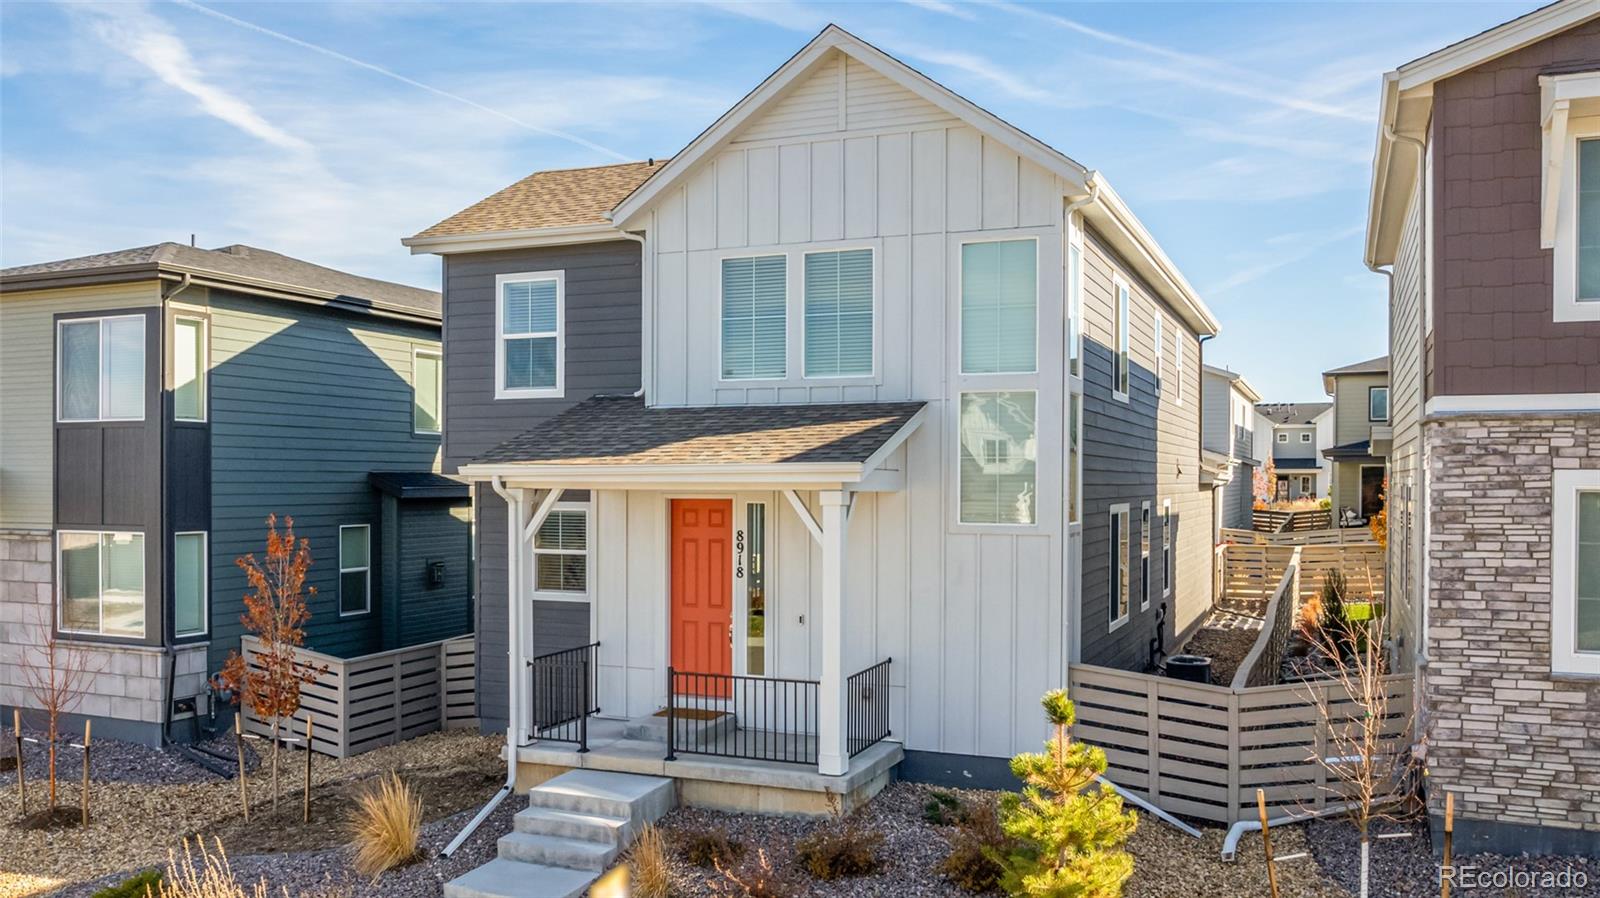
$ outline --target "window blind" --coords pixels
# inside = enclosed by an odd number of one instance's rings
[[[963,244],[961,258],[961,371],[970,374],[1031,372],[1036,369],[1037,292],[1036,243],[1030,240]]]
[[[873,372],[873,262],[871,249],[810,253],[805,258],[805,372],[808,377],[867,375]]]
[[[722,265],[722,377],[726,379],[765,379],[786,377],[786,257],[781,255],[724,259]]]

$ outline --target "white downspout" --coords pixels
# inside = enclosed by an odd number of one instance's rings
[[[632,397],[637,398],[645,396],[653,356],[651,349],[654,340],[653,325],[654,306],[653,301],[653,268],[645,237],[641,234],[619,230],[621,237],[639,243],[641,251],[641,305],[649,304],[650,315],[643,317],[641,337],[641,385]]]
[[[508,722],[505,747],[507,767],[505,783],[497,792],[451,841],[440,854],[449,858],[514,789],[516,780],[518,735],[520,731],[522,699],[520,685],[522,681],[520,641],[522,603],[520,594],[521,534],[523,511],[522,490],[513,492],[505,488],[502,478],[497,475],[489,482],[494,491],[506,502],[508,519],[508,581],[509,585],[508,626],[510,636],[508,646],[510,677],[507,686],[507,712]]]

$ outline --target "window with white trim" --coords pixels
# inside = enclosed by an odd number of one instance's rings
[[[1035,525],[1036,517],[1037,392],[1031,391],[996,391],[960,393],[959,444],[959,521],[964,524],[996,524]]]
[[[203,531],[174,533],[173,572],[173,632],[175,637],[203,635],[208,630],[208,563],[207,552],[208,534]]]
[[[414,353],[413,388],[413,420],[414,432],[420,434],[440,434],[442,427],[442,392],[443,388],[442,357],[438,350],[415,348]]]
[[[1130,520],[1130,506],[1126,503],[1110,505],[1109,514],[1110,575],[1109,580],[1109,630],[1114,630],[1127,623],[1130,611],[1129,563],[1130,538],[1128,531]]]
[[[1118,276],[1114,276],[1113,281],[1116,307],[1115,312],[1115,351],[1113,392],[1114,398],[1124,401],[1129,399],[1130,375],[1129,337],[1131,294],[1129,285]]]
[[[1184,405],[1185,371],[1185,348],[1186,342],[1184,336],[1181,332],[1176,335],[1175,342],[1175,369],[1176,387],[1175,392],[1176,404],[1180,406]]]
[[[57,337],[57,420],[64,422],[110,421],[136,421],[144,419],[145,385],[145,315],[98,317],[58,320]]]
[[[1376,422],[1387,421],[1389,416],[1389,387],[1369,387],[1369,421]]]
[[[1162,543],[1163,597],[1171,595],[1173,582],[1173,562],[1172,542],[1173,534],[1172,503],[1170,499],[1163,500],[1161,521],[1162,531]]]
[[[1154,321],[1154,334],[1153,345],[1155,360],[1155,373],[1157,384],[1157,394],[1159,395],[1162,387],[1164,372],[1163,319],[1158,311]]]
[[[1312,442],[1312,435],[1309,431],[1300,433],[1300,442],[1303,444],[1307,444]]]
[[[133,638],[145,636],[145,554],[143,533],[134,531],[62,531],[57,532],[57,629],[64,633]]]
[[[1150,502],[1146,501],[1141,504],[1140,538],[1141,584],[1140,605],[1141,611],[1146,611],[1149,607],[1151,594],[1151,568],[1150,564],[1151,544],[1151,528],[1152,524]]]
[[[1283,444],[1288,444],[1288,432],[1279,432],[1276,438],[1278,443]]]
[[[1082,511],[1082,472],[1081,429],[1083,395],[1079,392],[1073,391],[1069,398],[1068,439],[1068,520],[1071,525],[1079,525]]]
[[[1600,674],[1600,470],[1558,470],[1553,473],[1552,552],[1551,666],[1554,673],[1589,675]]]
[[[564,392],[564,270],[497,275],[497,398],[559,398]]]
[[[1300,491],[1302,496],[1312,496],[1314,493],[1312,478],[1303,474],[1300,478]]]
[[[173,319],[172,371],[173,413],[174,419],[180,421],[206,421],[207,353],[207,322],[202,318],[178,316]]]
[[[1031,239],[966,243],[961,246],[960,349],[962,374],[1031,373],[1037,370],[1037,241]]]
[[[874,251],[868,248],[805,253],[804,258],[804,371],[806,377],[844,377],[872,375],[874,368]]]
[[[1541,247],[1553,250],[1553,320],[1557,322],[1600,321],[1600,73],[1592,70],[1558,75],[1540,75],[1542,124]]]
[[[1081,367],[1083,324],[1082,279],[1082,255],[1081,232],[1075,232],[1067,247],[1067,310],[1068,328],[1067,339],[1069,358],[1069,374],[1074,377],[1081,377]]]
[[[572,597],[586,595],[588,591],[588,505],[575,503],[558,503],[535,532],[533,542],[534,572],[534,591],[541,593],[563,594]]]
[[[787,256],[779,254],[724,258],[721,265],[721,379],[728,380],[783,379],[787,373]]]
[[[370,525],[360,524],[356,525],[342,525],[339,529],[339,612],[341,616],[365,613],[371,610],[371,564]]]

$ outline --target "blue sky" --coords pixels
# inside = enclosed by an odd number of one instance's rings
[[[373,276],[437,288],[438,260],[409,256],[397,241],[534,170],[673,154],[831,20],[858,34],[1108,177],[1223,321],[1223,335],[1206,346],[1206,360],[1242,371],[1270,401],[1320,400],[1319,371],[1385,352],[1385,283],[1361,264],[1361,244],[1380,75],[1398,64],[1535,8],[1539,3],[1016,4],[1004,2],[588,4],[356,3],[0,3],[0,266],[189,238],[206,247],[245,242]]]

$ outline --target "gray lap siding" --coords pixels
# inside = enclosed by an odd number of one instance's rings
[[[444,464],[447,474],[504,441],[537,427],[539,423],[596,394],[634,393],[641,384],[642,311],[639,245],[629,240],[601,243],[444,256],[443,262],[445,387]],[[565,396],[557,399],[495,400],[495,285],[496,275],[554,270],[565,271]],[[476,485],[476,607],[474,617],[478,643],[479,715],[484,731],[505,727],[508,666],[506,505],[491,488]],[[534,651],[555,651],[587,639],[588,603],[536,602],[532,610]]]

